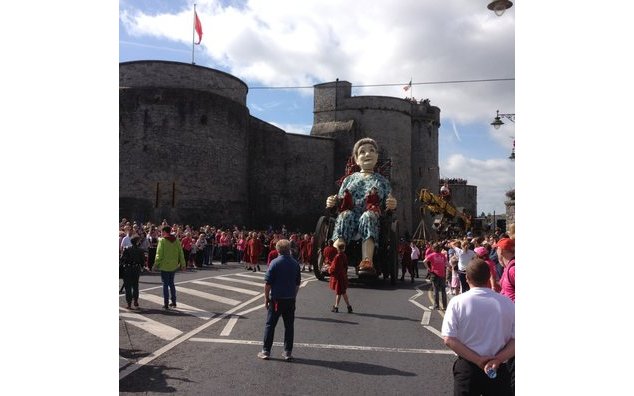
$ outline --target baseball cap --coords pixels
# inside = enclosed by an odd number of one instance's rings
[[[515,242],[514,239],[508,238],[502,238],[497,242],[496,246],[499,247],[504,250],[510,251],[514,251],[515,246]]]
[[[485,256],[487,253],[487,249],[481,246],[474,248],[474,252],[477,253],[475,254],[481,257]]]

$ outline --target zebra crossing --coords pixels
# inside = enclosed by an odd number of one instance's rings
[[[184,315],[206,321],[218,316],[222,312],[243,303],[247,300],[263,293],[264,283],[264,272],[246,274],[238,273],[221,275],[200,279],[178,282],[176,287],[177,295],[177,308],[169,312]],[[119,308],[119,316],[125,323],[152,335],[162,340],[172,341],[188,329],[176,329],[173,319],[169,324],[161,322],[162,314],[156,314],[156,309],[162,308],[164,302],[162,294],[162,287],[153,287],[139,292],[139,299],[142,309],[138,310],[129,310],[123,307]],[[229,336],[238,319],[238,315],[230,315],[225,318],[227,322],[219,336]],[[315,279],[312,274],[302,273],[302,280],[304,284],[310,279]],[[245,313],[254,311],[263,307],[263,303],[242,312]],[[224,291],[232,297],[218,295]],[[147,309],[151,310],[152,314],[143,312]]]

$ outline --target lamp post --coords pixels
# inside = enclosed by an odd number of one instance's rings
[[[496,116],[493,122],[489,124],[492,125],[497,131],[500,127],[500,126],[504,124],[504,122],[500,119],[505,118],[509,120],[514,123],[515,121],[515,113],[504,113],[500,114],[498,109],[497,111],[496,109]],[[509,159],[514,160],[515,160],[515,141],[513,141],[513,146],[511,156],[510,154]]]
[[[496,116],[491,124],[496,130],[500,128],[500,126],[504,124],[505,123],[501,121],[501,118],[506,118],[514,123],[515,115],[514,113],[506,113],[500,114],[498,109],[497,111],[496,109]]]
[[[494,13],[498,16],[499,16],[503,15],[506,10],[507,9],[511,8],[513,4],[511,1],[505,0],[494,0],[488,4],[487,8],[490,10],[494,11]]]

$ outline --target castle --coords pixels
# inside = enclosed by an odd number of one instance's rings
[[[324,213],[326,197],[339,191],[335,181],[342,176],[353,145],[359,138],[372,137],[379,143],[380,159],[392,161],[390,176],[394,196],[398,201],[396,213],[401,233],[413,233],[421,219],[418,191],[423,187],[436,192],[439,184],[438,149],[439,108],[430,105],[428,100],[418,102],[387,96],[351,96],[351,83],[343,80],[314,85],[314,122],[310,135],[291,134],[251,115],[246,105],[248,88],[244,82],[224,72],[196,65],[165,61],[134,61],[120,63],[119,132],[119,207],[120,217],[158,222],[165,218],[169,221],[195,225],[209,224],[230,226],[234,224],[259,229],[284,225],[291,230],[313,231],[318,218]]]

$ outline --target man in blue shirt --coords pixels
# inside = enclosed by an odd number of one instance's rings
[[[281,315],[282,316],[285,330],[283,358],[288,361],[292,360],[292,352],[294,336],[294,319],[296,296],[298,292],[301,280],[300,267],[299,263],[291,256],[290,241],[286,239],[282,239],[275,244],[279,256],[272,261],[265,276],[265,285],[264,289],[265,305],[268,311],[264,334],[263,349],[257,356],[265,360],[269,359],[274,337],[275,328]]]

